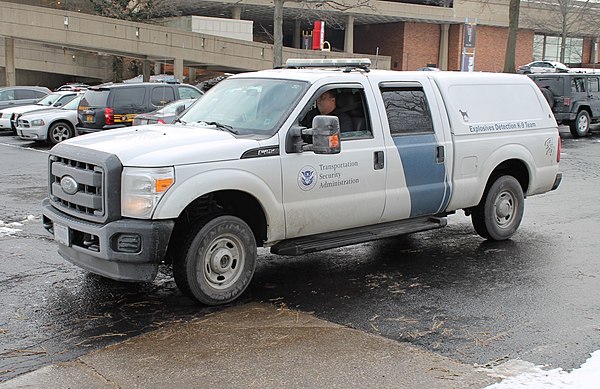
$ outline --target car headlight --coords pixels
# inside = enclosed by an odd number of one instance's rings
[[[127,167],[123,169],[121,197],[121,212],[123,217],[146,218],[150,218],[156,206],[163,195],[175,182],[175,176],[173,167],[155,168],[135,168]]]
[[[37,120],[32,120],[30,123],[31,126],[43,126],[45,123],[43,119],[35,119]]]

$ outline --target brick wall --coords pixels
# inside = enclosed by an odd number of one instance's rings
[[[404,48],[402,64],[402,70],[415,70],[418,68],[427,66],[429,64],[438,64],[440,36],[440,25],[436,24],[406,22],[404,32]]]
[[[504,64],[508,34],[508,29],[503,27],[477,26],[475,56],[475,71],[483,71],[502,72],[504,68]],[[517,45],[515,55],[515,65],[516,67],[533,61],[533,42],[534,32],[530,30],[519,30],[517,38]]]
[[[354,53],[376,54],[378,46],[379,48],[379,55],[391,56],[391,70],[402,70],[402,57],[404,42],[404,23],[389,23],[387,24],[367,25],[355,26],[354,31]]]
[[[387,55],[392,57],[391,68],[395,70],[413,70],[431,64],[437,64],[440,41],[440,25],[424,23],[405,22],[364,26],[356,26],[354,40],[355,53],[375,54],[378,46],[380,55]],[[508,32],[508,28],[477,25],[476,33],[475,62],[474,71],[503,72]],[[461,66],[464,24],[455,24],[450,26],[449,32],[448,59],[448,70],[460,70]],[[533,57],[533,44],[534,32],[530,30],[519,30],[516,51],[516,67],[532,61]]]

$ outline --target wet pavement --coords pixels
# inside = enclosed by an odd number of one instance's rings
[[[51,363],[71,360],[89,352],[174,323],[196,320],[253,302],[262,302],[312,313],[318,318],[429,350],[468,364],[494,364],[516,358],[567,369],[577,367],[594,351],[600,348],[600,308],[596,302],[600,285],[600,224],[597,216],[600,212],[597,190],[600,179],[600,134],[575,141],[565,132],[561,167],[565,178],[557,191],[527,199],[523,225],[512,240],[498,243],[486,242],[475,234],[468,219],[461,212],[449,218],[449,226],[443,229],[296,257],[279,257],[262,250],[254,281],[242,298],[230,307],[206,308],[180,295],[167,268],[154,283],[136,285],[119,283],[88,274],[61,259],[51,238],[40,225],[39,205],[46,192],[46,147],[23,148],[31,145],[0,133],[0,228],[19,230],[12,233],[0,233],[0,382]]]

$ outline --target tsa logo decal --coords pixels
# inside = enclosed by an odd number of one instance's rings
[[[298,184],[300,188],[305,191],[309,191],[309,190],[313,189],[317,182],[317,177],[316,170],[311,166],[306,165],[300,171],[298,175]]]

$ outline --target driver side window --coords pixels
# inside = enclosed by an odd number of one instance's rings
[[[340,136],[341,140],[372,138],[373,136],[368,114],[364,92],[362,88],[341,88],[323,87],[313,96],[301,115],[298,119],[298,123],[304,127],[311,128],[314,117],[318,115],[330,115],[338,117],[340,128]]]

